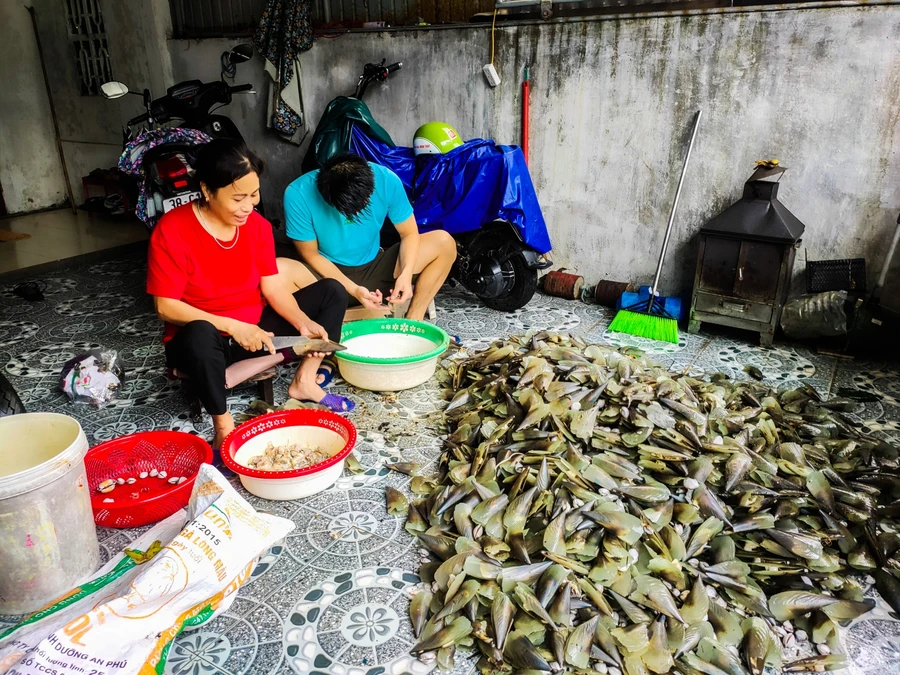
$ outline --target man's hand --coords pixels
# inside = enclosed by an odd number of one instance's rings
[[[358,285],[353,295],[360,303],[364,307],[370,309],[377,309],[381,307],[383,302],[383,297],[380,290],[370,291],[364,287]]]
[[[413,293],[412,288],[412,280],[411,275],[401,274],[396,280],[389,299],[389,303],[398,304],[409,301],[412,297]]]
[[[303,336],[316,339],[329,340],[327,332],[321,325],[307,318],[307,319],[296,326],[301,336]]]
[[[264,348],[271,354],[275,354],[276,350],[272,341],[273,334],[265,331],[255,325],[243,322],[235,321],[228,331],[234,340],[243,348],[249,352],[257,352]]]

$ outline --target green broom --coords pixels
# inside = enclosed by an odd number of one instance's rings
[[[678,344],[678,320],[666,311],[664,298],[657,298],[658,287],[662,269],[689,160],[699,126],[702,111],[697,111],[690,140],[669,218],[649,298],[623,308],[617,313],[609,327],[610,331],[619,332]]]

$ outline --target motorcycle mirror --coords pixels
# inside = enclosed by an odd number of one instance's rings
[[[100,89],[102,96],[108,99],[117,99],[129,93],[129,89],[124,83],[117,81],[110,81],[101,85]]]
[[[253,55],[254,49],[253,45],[245,43],[245,44],[236,45],[228,54],[228,59],[231,64],[234,65],[245,62],[251,59]]]

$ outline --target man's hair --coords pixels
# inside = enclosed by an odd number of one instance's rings
[[[316,178],[316,186],[323,199],[347,218],[352,219],[365,210],[374,191],[375,181],[373,170],[364,159],[354,154],[342,154],[332,158],[323,165]]]

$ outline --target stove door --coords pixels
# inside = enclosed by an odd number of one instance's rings
[[[737,272],[741,251],[741,241],[735,239],[712,236],[705,236],[702,266],[700,276],[700,290],[718,295],[733,296],[735,292],[735,286],[737,282]]]
[[[741,245],[737,271],[734,288],[734,296],[759,302],[774,303],[776,299],[781,270],[784,251],[784,246],[779,244],[751,241],[743,241]]]

